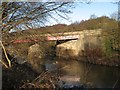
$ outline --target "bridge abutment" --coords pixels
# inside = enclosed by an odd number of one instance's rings
[[[56,56],[60,57],[69,58],[75,58],[73,57],[77,58],[77,59],[82,57],[83,56],[91,57],[95,56],[93,57],[98,57],[102,55],[102,46],[101,37],[100,39],[99,35],[94,35],[90,36],[92,35],[87,35],[81,34],[79,39],[75,40],[73,40],[60,44],[56,46]]]
[[[64,58],[72,57],[70,58],[77,57],[83,55],[84,47],[84,35],[81,35],[79,39],[75,40],[73,40],[60,44],[56,46],[56,56],[61,57],[66,57]]]

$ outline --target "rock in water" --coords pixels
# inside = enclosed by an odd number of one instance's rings
[[[72,76],[66,75],[68,76],[62,76],[60,79],[59,83],[60,87],[68,88],[72,88],[76,86],[76,87],[80,87],[80,77],[76,76]]]
[[[44,70],[45,70],[44,64],[45,60],[42,58],[44,58],[44,54],[43,47],[38,44],[33,44],[35,45],[30,46],[28,50],[28,63],[30,63],[33,69],[38,73],[40,73]]]

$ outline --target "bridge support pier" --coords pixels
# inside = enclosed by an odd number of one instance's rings
[[[41,46],[39,44],[35,44],[31,46],[30,45],[28,52],[28,64],[29,62],[33,69],[34,70],[38,73],[40,73],[45,70],[44,64],[45,62],[46,61],[42,58],[44,58],[44,53]]]
[[[83,54],[84,48],[84,35],[81,35],[79,39],[77,40],[73,40],[60,44],[56,46],[56,56],[68,58],[69,57],[77,57]]]

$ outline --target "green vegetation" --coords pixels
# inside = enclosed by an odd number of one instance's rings
[[[118,23],[119,22],[115,20],[105,16],[101,16],[103,17],[90,18],[89,20],[82,21],[79,23],[80,22],[74,23],[70,24],[72,25],[59,24],[51,26],[48,26],[36,29],[27,30],[19,32],[16,33],[16,32],[10,34],[9,39],[8,38],[5,40],[9,40],[6,42],[12,41],[10,40],[23,39],[30,39],[32,40],[37,39],[41,39],[46,37],[38,37],[40,38],[36,37],[25,37],[31,35],[37,35],[35,34],[39,35],[46,34],[50,33],[48,34],[59,33],[70,32],[79,31],[86,30],[90,30],[94,29],[95,30],[100,29],[104,30],[102,32],[102,37],[101,35],[104,44],[103,47],[103,51],[105,55],[106,53],[106,56],[110,56],[118,52],[120,52],[119,44],[120,40],[118,37],[119,37]],[[52,43],[46,43],[50,45],[46,45],[46,47],[47,49],[47,46],[51,46]],[[31,45],[30,42],[29,44]]]
[[[98,28],[102,29],[109,30],[117,29],[118,22],[116,20],[112,19],[108,18],[110,17],[103,16],[102,17],[94,18],[96,19],[91,19],[83,21],[81,21],[81,22],[76,24],[74,23],[71,25],[76,26],[78,26],[74,29],[84,30],[85,29],[89,30],[92,29],[100,29]]]
[[[79,31],[84,30],[88,29],[87,30],[95,29],[99,29],[110,30],[108,31],[112,30],[116,30],[118,27],[118,22],[116,20],[112,19],[108,18],[110,17],[103,16],[102,17],[94,18],[96,19],[91,19],[83,21],[82,21],[79,23],[72,23],[71,25],[59,24],[56,25],[43,27],[34,29],[30,29],[22,31],[15,33],[17,32],[11,33],[11,36],[16,37],[22,36],[23,37],[27,35],[41,34],[50,33],[48,34],[57,33],[61,33],[68,32]]]
[[[118,30],[118,21],[115,20],[105,16],[101,16],[103,17],[98,17],[96,18],[83,21],[75,23],[70,24],[72,25],[58,24],[56,25],[43,27],[35,29],[23,30],[25,31],[11,33],[11,36],[15,37],[14,36],[18,38],[18,37],[22,36],[23,37],[27,35],[43,34],[50,33],[48,34],[57,33],[61,33],[68,32],[79,31],[84,30],[88,29],[86,30],[97,29],[102,29],[104,30],[103,34],[104,33],[107,35],[111,34],[111,35],[115,36],[114,33],[115,35],[117,28]]]
[[[114,51],[112,47],[112,42],[111,44],[112,40],[111,42],[111,37],[108,36],[107,38],[105,35],[104,40],[104,47],[103,45],[104,51],[107,57],[112,55]]]

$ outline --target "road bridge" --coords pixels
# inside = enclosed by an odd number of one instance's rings
[[[86,30],[78,31],[66,32],[58,33],[60,32],[56,33],[58,32],[54,33],[49,33],[51,32],[47,33],[36,33],[28,34],[26,33],[25,35],[23,31],[22,36],[17,37],[17,35],[16,33],[16,37],[15,37],[11,40],[6,41],[9,42],[16,44],[21,43],[38,42],[41,41],[63,41],[79,39],[81,36],[91,36],[100,35],[101,33],[101,29],[97,29],[99,30]]]
[[[6,41],[4,42],[8,44],[4,45],[6,46],[7,53],[9,53],[11,57],[16,57],[20,60],[29,60],[27,61],[31,63],[32,66],[33,62],[37,65],[39,61],[41,64],[40,58],[44,57],[44,54],[46,54],[46,52],[58,56],[67,57],[71,56],[76,57],[80,55],[82,55],[82,53],[84,50],[86,45],[90,46],[89,45],[89,43],[93,46],[91,47],[95,47],[96,43],[99,45],[99,44],[96,37],[99,37],[97,36],[101,35],[102,30],[100,29],[97,30],[89,30],[75,31],[57,32],[48,32],[42,33],[44,32],[37,30],[39,31],[32,30],[32,31],[30,30],[17,33],[12,33],[7,36],[8,37],[3,37],[3,41]],[[54,45],[55,47],[53,52],[53,48],[50,47]],[[54,42],[55,44],[49,44]],[[31,55],[32,56],[31,59],[29,59]],[[37,57],[39,59],[33,59]],[[56,44],[56,41],[58,43]],[[65,43],[60,43],[63,42]],[[35,54],[36,56],[34,57]],[[59,41],[61,42],[58,42]]]

